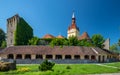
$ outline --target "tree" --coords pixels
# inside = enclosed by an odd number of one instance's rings
[[[114,44],[110,46],[110,50],[114,51],[115,52],[120,53],[120,48],[118,44]]]
[[[117,46],[119,45],[116,44],[114,44],[110,46],[110,50],[117,50]]]
[[[96,34],[92,36],[92,42],[96,47],[103,48],[103,44],[105,40],[104,40],[103,36],[99,34]]]
[[[63,44],[63,45],[68,46],[69,44],[68,38],[67,40],[65,37]]]
[[[30,39],[28,44],[31,45],[39,45],[39,38],[37,37],[32,37],[34,38]]]
[[[120,47],[120,40],[119,38],[118,44]]]
[[[1,46],[3,41],[5,41],[5,33],[0,27],[0,48]]]
[[[78,41],[77,37],[71,36],[71,38],[70,36],[68,40],[69,46],[77,46],[78,45]]]
[[[50,42],[51,47],[52,46],[63,46],[64,44],[64,39],[58,38],[56,38],[54,39]]]
[[[46,41],[43,39],[39,39],[38,45],[46,45]]]
[[[6,41],[2,41],[2,43],[1,47],[4,48],[7,46]]]
[[[71,36],[73,37],[71,37],[68,39],[61,39],[57,38],[53,39],[50,43],[51,46],[93,46],[93,44],[91,43],[92,42],[86,39],[82,40],[78,40],[77,37]]]
[[[40,39],[39,43],[45,45],[43,44],[48,45],[49,45],[52,40],[56,38],[43,38],[41,39]]]
[[[118,43],[116,43],[110,46],[110,50],[114,51],[115,52],[120,53],[120,40],[119,38]]]
[[[26,21],[22,18],[20,18],[19,22],[16,27],[16,30],[14,36],[15,39],[13,40],[15,41],[14,44],[15,45],[27,45],[29,41],[33,36],[33,30]]]
[[[88,39],[82,39],[84,40],[79,40],[78,42],[78,46],[93,46],[92,42],[87,40]]]

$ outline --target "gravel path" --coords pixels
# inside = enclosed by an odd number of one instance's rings
[[[92,75],[120,75],[120,73],[108,73],[106,74],[89,74]],[[117,68],[119,67],[110,66],[102,64],[96,64],[96,65],[108,67],[113,68]]]
[[[107,67],[113,68],[117,68],[119,67],[111,66],[110,66],[102,64],[95,64],[97,65]]]

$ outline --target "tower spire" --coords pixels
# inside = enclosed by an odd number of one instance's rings
[[[75,22],[75,17],[74,12],[73,10],[72,19],[72,24],[76,23]]]
[[[75,18],[74,12],[73,10],[72,18]]]
[[[67,38],[71,37],[72,36],[79,37],[79,29],[76,24],[76,20],[74,12],[74,10],[71,17],[72,17],[72,23],[68,28],[68,33]]]

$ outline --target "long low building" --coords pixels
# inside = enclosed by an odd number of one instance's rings
[[[114,53],[108,50],[101,49],[97,47],[91,47],[75,46],[62,46],[64,47],[56,46],[53,47],[49,46],[10,46],[12,47],[8,47],[0,51],[0,55],[1,59],[7,59],[26,60],[30,59],[28,60],[39,60],[37,59],[41,60],[45,59],[54,60],[61,60],[59,61],[66,60],[72,60],[70,61],[79,60],[83,60],[81,61],[87,60],[97,62],[107,62],[111,60],[118,60],[118,56],[120,56],[116,53]]]

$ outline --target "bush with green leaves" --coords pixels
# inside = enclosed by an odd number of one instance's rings
[[[45,60],[40,64],[39,69],[41,71],[43,71],[52,70],[52,69],[55,64],[54,62],[51,62],[47,60]]]
[[[66,65],[66,69],[70,69],[72,68],[68,65],[67,67]]]

